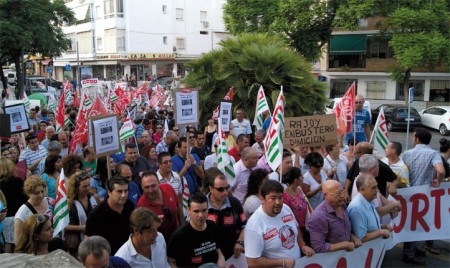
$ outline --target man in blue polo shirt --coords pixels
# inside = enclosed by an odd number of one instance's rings
[[[185,137],[182,137],[178,142],[177,146],[179,150],[178,154],[174,155],[172,158],[172,170],[178,173],[179,176],[186,179],[189,189],[190,194],[199,191],[202,182],[204,178],[204,171],[201,165],[199,157],[195,154],[187,154],[188,150],[187,145],[187,141]]]

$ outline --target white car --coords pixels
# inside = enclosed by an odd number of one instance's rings
[[[343,98],[334,98],[326,107],[326,113],[328,114],[332,114],[334,109],[339,103],[342,99]],[[365,101],[363,105],[363,109],[366,109],[369,113],[370,117],[372,116],[371,111],[371,106],[370,101],[366,100]]]
[[[445,136],[450,134],[450,106],[433,106],[435,107],[430,107],[424,110],[420,111],[422,125],[434,129],[439,130],[441,135]]]

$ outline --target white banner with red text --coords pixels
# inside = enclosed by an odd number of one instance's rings
[[[384,257],[385,251],[390,249],[399,243],[414,241],[437,240],[450,239],[450,228],[447,226],[450,221],[450,182],[441,183],[440,187],[436,188],[426,185],[399,189],[395,198],[401,202],[402,209],[398,216],[392,221],[393,231],[390,239],[385,239],[379,238],[365,243],[360,247],[351,252],[341,250],[336,252],[316,254],[311,258],[303,257],[296,260],[295,267],[319,268],[324,267],[380,267]],[[242,253],[239,259],[232,257],[226,261],[226,267],[248,267],[245,258]]]

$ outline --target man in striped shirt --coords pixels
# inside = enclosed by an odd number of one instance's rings
[[[37,167],[40,161],[47,155],[47,151],[44,146],[40,145],[37,136],[33,135],[28,135],[26,139],[27,143],[28,141],[28,147],[23,150],[22,151],[19,158],[19,161],[25,160],[26,162],[27,167],[30,171],[30,172],[39,176]]]

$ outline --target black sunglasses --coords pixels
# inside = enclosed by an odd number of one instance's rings
[[[222,192],[226,190],[228,191],[230,189],[230,185],[228,185],[224,187],[214,187],[213,185],[213,188],[220,192]]]

